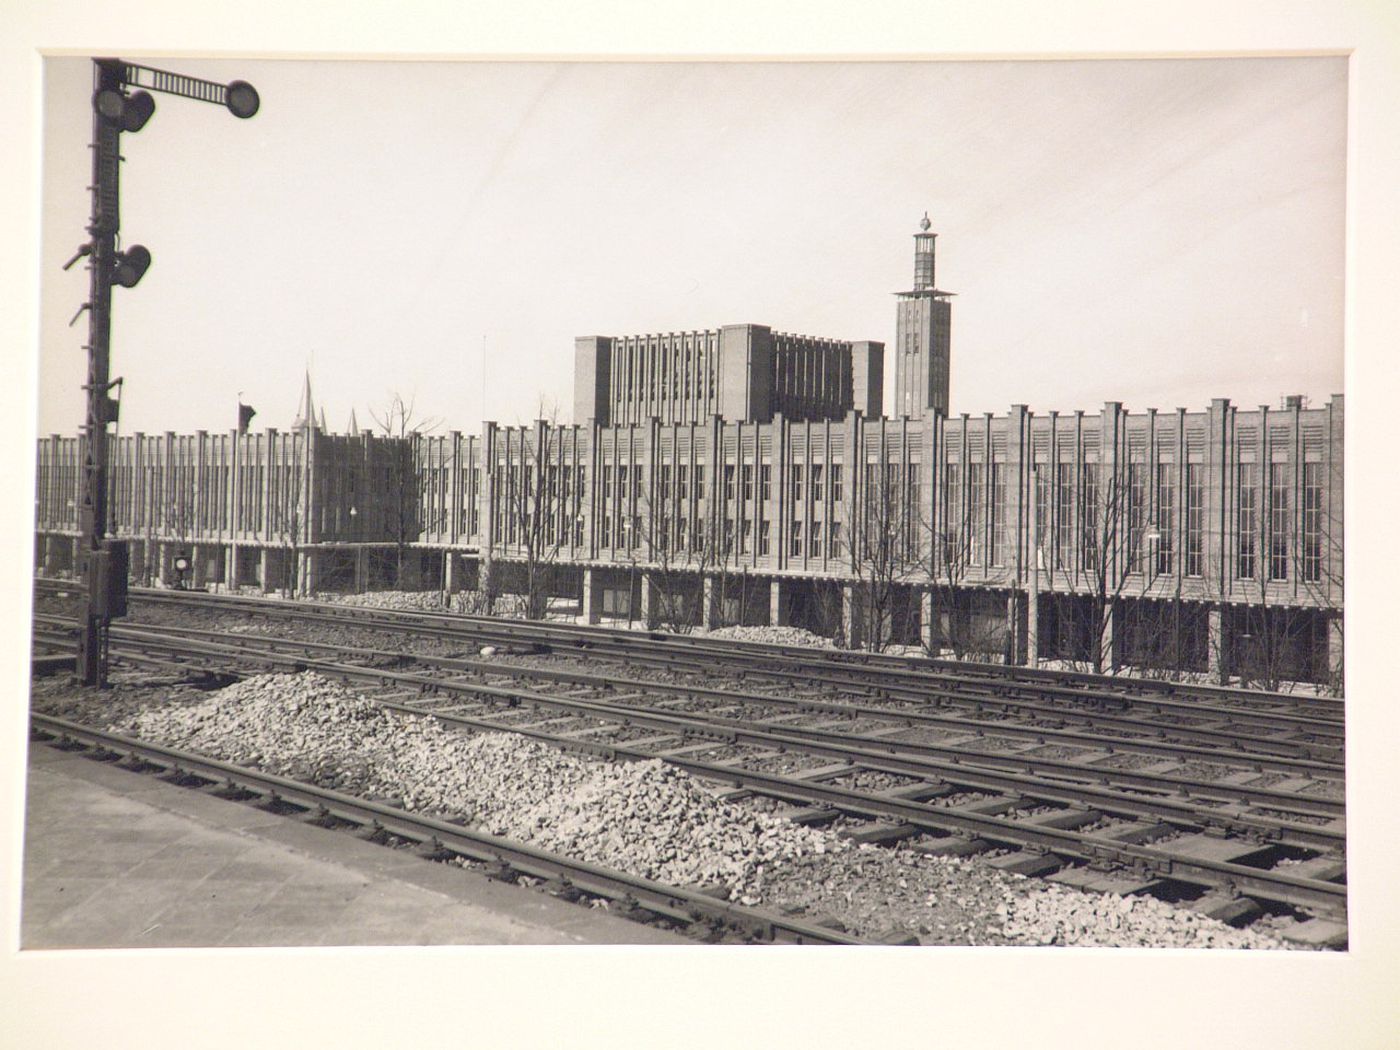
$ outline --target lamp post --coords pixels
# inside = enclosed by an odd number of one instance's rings
[[[83,305],[89,314],[88,363],[82,497],[78,523],[84,545],[82,565],[77,567],[86,580],[85,612],[78,644],[77,669],[83,685],[104,687],[107,679],[107,637],[111,618],[125,614],[127,546],[107,539],[107,427],[118,419],[118,404],[109,394],[122,380],[110,380],[110,328],[113,284],[133,289],[152,263],[150,251],[137,243],[118,252],[120,135],[141,131],[156,109],[151,90],[223,105],[239,118],[253,117],[260,105],[258,94],[248,83],[236,80],[226,85],[131,64],[112,58],[94,59],[91,209],[87,240],[63,269],[86,257],[90,276],[88,301]]]
[[[356,593],[362,593],[362,574],[360,568],[362,553],[359,537],[358,514],[357,508],[352,504],[348,511],[351,523],[351,534],[354,558],[353,578]]]

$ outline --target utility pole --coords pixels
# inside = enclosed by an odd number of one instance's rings
[[[120,143],[122,132],[140,132],[154,112],[156,104],[147,90],[128,91],[135,86],[226,106],[235,116],[246,119],[256,113],[261,102],[253,86],[238,80],[225,85],[127,63],[117,58],[94,59],[93,171],[89,239],[65,265],[64,270],[86,256],[90,275],[89,299],[83,306],[89,312],[88,363],[79,526],[82,539],[80,572],[86,581],[85,607],[78,647],[77,671],[84,685],[104,687],[107,676],[106,643],[111,619],[126,614],[127,545],[107,539],[107,426],[117,420],[119,407],[109,391],[122,380],[110,380],[111,286],[135,287],[151,264],[150,252],[139,244],[118,252]]]

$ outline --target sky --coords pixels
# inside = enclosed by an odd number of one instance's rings
[[[291,425],[307,369],[331,430],[345,429],[352,409],[362,426],[398,392],[443,430],[532,419],[542,398],[571,412],[573,338],[762,323],[787,332],[894,343],[895,292],[911,287],[913,234],[926,210],[938,235],[938,283],[953,299],[952,412],[1087,409],[1115,399],[1131,409],[1203,408],[1216,396],[1249,408],[1300,392],[1318,406],[1342,390],[1346,65],[1342,57],[1099,61],[740,63],[363,62],[151,60],[149,64],[219,81],[247,79],[261,92],[261,112],[244,122],[218,107],[164,95],[143,131],[123,136],[122,242],[146,244],[155,262],[138,288],[115,290],[112,375],[124,377],[121,432],[232,428],[239,398],[257,408],[255,427]],[[86,272],[60,269],[86,235],[91,66],[86,58],[46,58],[39,432],[74,432],[82,422],[85,320],[66,326],[86,295]]]

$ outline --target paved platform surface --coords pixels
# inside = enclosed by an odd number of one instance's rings
[[[692,944],[687,939],[518,887],[494,882],[476,873],[362,841],[342,831],[332,831],[192,790],[32,742],[28,772],[21,928],[21,949],[136,947],[416,945],[461,944]]]

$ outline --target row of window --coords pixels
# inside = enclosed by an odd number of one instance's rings
[[[1181,574],[1197,578],[1205,574],[1206,465],[1125,463],[1126,478],[1103,478],[1098,463],[1056,463],[1036,473],[1036,526],[1050,566],[1060,570],[1108,571],[1107,558],[1125,540],[1128,571],[1161,575]],[[193,464],[145,469],[139,485],[132,466],[112,467],[112,510],[133,517],[123,526],[227,527],[230,509],[240,522],[262,522],[266,494],[267,528],[275,532],[300,527],[291,510],[299,482],[292,465],[246,466],[231,507],[229,468],[209,467],[200,485]],[[1302,582],[1321,582],[1325,568],[1324,465],[1302,464],[1301,532],[1292,536],[1294,464],[1238,464],[1235,485],[1233,572],[1237,578],[1286,581],[1295,563]],[[1007,473],[1004,463],[944,464],[937,548],[945,561],[1002,567],[1008,558]],[[511,544],[523,539],[537,504],[549,508],[539,525],[545,543],[583,543],[582,500],[587,490],[585,467],[546,465],[542,493],[534,492],[534,466],[517,463],[501,471],[504,498],[494,501],[496,534]],[[921,533],[918,465],[867,465],[861,529],[899,518],[894,533],[910,558],[918,555]],[[845,496],[841,464],[793,464],[788,479],[791,503],[810,506],[813,521],[795,513],[790,525],[790,552],[816,557],[839,550],[839,522],[824,527],[815,514],[827,495],[838,505]],[[726,551],[769,553],[769,525],[762,515],[773,494],[770,464],[723,464],[718,495],[725,505],[757,505],[757,521],[725,513],[719,541]],[[600,543],[638,548],[643,540],[635,505],[643,496],[644,467],[607,463],[600,469]],[[656,475],[662,506],[705,497],[706,466],[660,464]],[[447,530],[446,469],[422,474],[419,490],[430,529]],[[703,550],[704,535],[671,518],[660,541],[681,550]],[[473,468],[457,528],[466,535],[476,533],[480,469]],[[41,470],[41,492],[67,492],[77,479],[71,464],[58,463]],[[379,492],[387,492],[392,468],[386,464],[376,471]]]
[[[707,348],[638,344],[616,344],[617,379],[614,405],[618,418],[628,418],[627,408],[639,404],[655,404],[661,400],[688,401],[693,397],[708,404],[713,403],[716,393],[716,377],[714,369],[714,356]],[[672,356],[663,373],[658,357]]]

